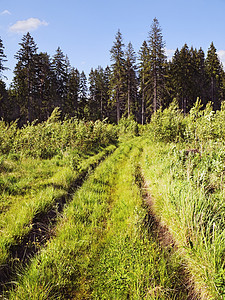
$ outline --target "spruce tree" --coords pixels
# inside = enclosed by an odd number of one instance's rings
[[[111,89],[111,94],[113,99],[113,103],[117,104],[116,105],[116,115],[117,123],[119,122],[121,115],[121,109],[123,112],[124,98],[124,90],[125,68],[125,63],[124,52],[123,50],[124,46],[121,32],[118,29],[113,46],[110,51],[111,55],[111,61],[113,62],[111,66],[112,71],[110,83]]]
[[[221,100],[222,80],[223,74],[224,72],[220,61],[216,52],[216,49],[213,43],[214,42],[212,42],[208,50],[206,60],[206,71],[208,76],[209,84],[209,93],[208,98],[213,104],[214,109],[216,110],[220,108]]]
[[[37,104],[35,101],[35,95],[36,75],[36,70],[37,46],[29,32],[22,37],[22,42],[18,44],[22,47],[20,49],[15,56],[18,61],[15,68],[14,72],[15,76],[13,80],[13,86],[16,91],[17,98],[16,100],[20,107],[21,120],[19,121],[22,123],[29,121],[30,122],[34,120],[34,111]]]
[[[69,72],[70,68],[68,58],[64,54],[60,47],[58,47],[54,56],[53,55],[52,63],[52,67],[54,74],[54,82],[55,88],[54,86],[55,100],[55,106],[59,107],[64,115],[66,96],[67,98],[67,91]]]
[[[150,93],[149,94],[150,84],[150,64],[149,49],[146,41],[144,41],[140,49],[138,58],[140,62],[138,67],[139,73],[140,94],[141,96],[141,122],[142,126],[145,122],[146,114],[146,108]]]
[[[136,55],[133,48],[133,47],[130,41],[127,47],[126,51],[125,52],[125,72],[127,84],[127,115],[128,117],[133,114],[133,109],[136,105],[137,95],[137,83],[136,68],[137,70],[136,63]]]
[[[92,120],[103,119],[107,116],[105,113],[107,108],[108,94],[108,85],[106,81],[105,73],[103,68],[99,66],[96,70],[92,69],[89,75],[89,85],[90,105],[90,110],[91,118]]]
[[[151,31],[149,32],[148,45],[149,49],[150,67],[150,71],[152,80],[153,100],[153,111],[155,112],[161,105],[162,96],[164,87],[164,65],[166,57],[165,54],[165,43],[163,40],[162,31],[159,25],[157,18],[154,18],[153,22],[151,26]]]
[[[7,95],[6,86],[2,79],[2,78],[6,76],[3,75],[4,70],[5,70],[9,69],[3,65],[7,61],[6,56],[4,52],[4,48],[3,43],[1,37],[0,39],[0,118],[2,118],[6,119],[8,114],[7,113],[8,109],[7,105],[8,99]]]
[[[0,80],[3,76],[3,71],[8,69],[8,68],[4,66],[4,63],[7,61],[6,56],[4,52],[5,47],[4,47],[2,39],[0,37]]]
[[[79,90],[78,103],[78,115],[80,119],[85,119],[89,118],[89,112],[87,98],[87,94],[88,90],[87,85],[87,79],[85,74],[83,70],[80,74]]]
[[[36,92],[37,101],[37,105],[38,105],[35,111],[36,117],[37,118],[41,121],[48,119],[52,112],[55,106],[53,92],[53,72],[51,64],[50,56],[46,53],[41,52],[36,56],[36,60],[37,64],[36,68],[37,83],[35,92]]]
[[[64,107],[65,114],[69,116],[70,117],[74,117],[78,118],[79,116],[78,106],[78,102],[80,83],[80,74],[78,70],[79,69],[72,68],[69,74],[68,81],[68,88],[67,95],[65,103],[65,109]]]

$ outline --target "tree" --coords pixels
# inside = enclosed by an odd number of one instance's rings
[[[112,70],[112,74],[110,82],[112,98],[116,99],[115,100],[114,103],[116,103],[116,115],[117,123],[119,122],[121,115],[121,109],[123,98],[124,79],[125,73],[125,62],[124,53],[123,49],[124,45],[122,41],[122,35],[120,31],[118,29],[113,46],[110,51],[111,55],[111,61],[113,62],[111,66]]]
[[[165,54],[165,42],[163,41],[162,32],[158,21],[155,17],[151,26],[151,30],[149,33],[148,43],[149,45],[150,70],[152,80],[153,100],[153,111],[155,112],[161,105],[161,100],[164,87],[164,65],[166,57]]]
[[[47,53],[42,53],[42,52],[38,54],[37,53],[36,59],[37,63],[36,68],[36,73],[37,81],[35,93],[37,98],[37,104],[35,112],[36,117],[39,121],[43,121],[48,119],[52,112],[54,108],[53,88],[53,72],[51,64],[50,57]]]
[[[7,61],[5,53],[4,52],[4,48],[6,47],[4,47],[2,39],[0,37],[0,78],[4,77],[3,76],[3,71],[8,69],[8,68],[4,66],[4,63]]]
[[[221,100],[222,79],[224,71],[217,54],[216,49],[213,43],[214,42],[212,42],[208,50],[206,60],[206,71],[208,76],[210,89],[209,90],[209,98],[212,102],[215,110],[220,108]]]
[[[56,51],[56,53],[53,57],[52,63],[52,67],[54,74],[54,83],[55,89],[54,87],[55,99],[55,106],[59,107],[62,111],[63,116],[65,113],[65,103],[67,95],[68,80],[69,76],[70,66],[68,58],[64,54],[62,50],[61,50],[59,46]]]
[[[87,79],[85,74],[83,70],[80,75],[79,89],[78,104],[78,115],[80,119],[87,118],[89,117],[89,113],[87,99],[87,91],[88,93],[87,84]]]
[[[125,54],[125,72],[127,84],[127,116],[129,117],[133,112],[133,108],[136,103],[135,104],[137,97],[137,85],[136,66],[136,56],[132,45],[130,41],[127,47]]]
[[[20,49],[15,56],[18,61],[15,68],[14,72],[15,76],[13,80],[13,87],[16,93],[16,100],[20,106],[21,124],[27,121],[31,122],[34,118],[34,110],[36,105],[35,100],[34,94],[36,82],[36,68],[37,46],[29,32],[22,37],[22,42],[18,44],[22,47]]]
[[[150,64],[149,49],[146,41],[144,41],[140,49],[139,54],[139,62],[140,60],[139,67],[139,80],[140,84],[141,104],[141,124],[143,125],[145,122],[145,112],[148,98],[150,93],[148,92],[150,87]]]
[[[90,118],[93,120],[101,119],[102,120],[109,116],[108,106],[108,102],[109,84],[110,70],[107,66],[105,70],[100,66],[95,70],[91,69],[89,76],[89,96]]]
[[[2,79],[4,77],[3,72],[3,71],[9,69],[3,65],[7,61],[6,56],[4,52],[4,48],[3,43],[1,37],[0,39],[0,118],[4,118],[8,115],[5,113],[7,109],[7,103],[8,97],[7,96],[6,86]]]
[[[171,73],[172,71],[173,88],[174,87],[175,94],[174,96],[179,99],[177,99],[179,103],[180,108],[183,110],[184,114],[186,114],[187,110],[188,105],[189,107],[190,93],[190,89],[192,85],[191,70],[191,57],[189,49],[186,43],[179,52],[178,48],[176,50],[173,57],[172,62]]]
[[[68,89],[67,96],[65,104],[65,108],[64,110],[66,115],[67,115],[70,117],[77,117],[77,119],[79,115],[78,108],[78,101],[80,85],[80,74],[78,70],[79,69],[72,68],[69,74],[68,81]]]

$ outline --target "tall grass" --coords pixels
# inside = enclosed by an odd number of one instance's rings
[[[197,153],[187,152],[182,144],[172,145],[161,142],[156,145],[150,143],[144,152],[142,164],[146,180],[149,182],[149,188],[154,200],[154,207],[157,214],[170,230],[179,248],[180,254],[186,261],[187,267],[190,271],[194,279],[195,288],[200,294],[202,299],[223,299],[225,291],[224,271],[225,231],[225,223],[224,182],[224,150],[214,144],[204,144],[204,150],[201,154]]]
[[[74,196],[73,200],[64,212],[63,216],[55,230],[55,236],[32,262],[19,277],[16,289],[10,293],[10,299],[125,299],[175,299],[177,294],[185,300],[186,294],[178,291],[180,283],[177,279],[179,272],[179,262],[168,252],[164,252],[154,238],[149,235],[149,230],[144,221],[147,213],[144,206],[138,178],[137,165],[142,150],[140,139],[135,144],[131,142],[122,145],[105,161],[95,171]]]
[[[45,216],[61,199],[68,199],[68,193],[74,191],[70,189],[76,181],[80,181],[81,178],[85,176],[104,158],[115,150],[115,146],[110,146],[93,156],[84,158],[79,160],[79,167],[71,166],[71,162],[66,155],[64,163],[59,158],[55,157],[51,160],[29,159],[20,160],[20,165],[14,164],[12,168],[0,176],[5,185],[1,187],[3,195],[0,196],[1,201],[5,211],[0,214],[0,228],[1,232],[0,241],[0,265],[10,264],[11,265],[15,263],[18,265],[17,259],[21,259],[21,257],[12,257],[11,250],[14,246],[22,244],[24,239],[33,228],[33,220],[39,215]],[[7,158],[4,163],[5,166],[12,162]],[[25,256],[27,246],[24,244],[24,254]],[[8,180],[13,176],[10,174],[14,174],[13,181]],[[9,199],[9,201],[4,200]]]
[[[102,147],[106,147],[117,142],[117,131],[115,126],[100,121],[92,122],[85,122],[81,120],[73,119],[66,119],[60,122],[60,113],[58,109],[55,109],[47,121],[38,124],[30,123],[21,128],[17,128],[16,122],[8,124],[3,121],[0,121],[0,153],[5,154],[13,153],[15,155],[23,154],[37,158],[38,157],[44,159],[51,158],[55,155],[61,155],[69,149],[75,149],[79,153],[84,153],[88,151],[98,151]]]
[[[110,188],[112,184],[113,175],[119,167],[120,161],[130,152],[130,146],[125,146],[125,148],[116,150],[110,159],[102,163],[90,177],[75,194],[73,200],[64,211],[63,217],[55,229],[56,237],[50,241],[37,257],[32,260],[30,267],[24,270],[24,275],[19,281],[16,291],[11,293],[10,298],[13,299],[65,299],[72,296],[74,292],[76,293],[85,277],[86,271],[90,261],[90,258],[104,230],[105,225],[105,220],[110,203]]]

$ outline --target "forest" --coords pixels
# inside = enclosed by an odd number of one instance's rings
[[[59,46],[52,58],[45,52],[38,53],[38,47],[29,32],[22,37],[19,50],[15,55],[17,61],[14,71],[14,77],[9,88],[7,90],[4,81],[4,71],[7,67],[7,60],[2,40],[0,40],[0,74],[1,78],[0,85],[0,117],[9,122],[17,120],[19,126],[34,121],[41,122],[47,120],[54,108],[59,107],[62,117],[90,120],[103,120],[107,118],[110,123],[118,123],[121,117],[133,116],[136,121],[141,124],[146,124],[151,118],[152,113],[160,108],[165,109],[175,98],[185,115],[190,110],[197,99],[201,99],[202,105],[212,101],[214,110],[219,110],[225,95],[225,74],[213,43],[209,47],[206,57],[202,49],[189,48],[187,44],[175,51],[171,61],[167,60],[165,53],[165,44],[162,34],[162,30],[156,17],[152,23],[150,32],[137,53],[135,53],[131,42],[126,46],[123,42],[123,38],[119,29],[116,35],[110,53],[111,65],[104,68],[100,66],[96,69],[91,69],[88,79],[85,73],[70,65],[69,59]]]

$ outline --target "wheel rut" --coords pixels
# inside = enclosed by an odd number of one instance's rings
[[[91,171],[91,172],[105,159],[107,155],[101,158],[93,163],[86,169],[78,175],[76,179],[72,182],[67,192],[62,197],[56,198],[51,208],[46,212],[41,212],[37,214],[33,220],[31,225],[31,229],[28,234],[15,244],[10,247],[9,250],[10,255],[8,261],[2,266],[0,266],[0,299],[2,294],[6,291],[13,288],[15,284],[15,279],[17,276],[17,271],[20,270],[29,264],[30,259],[36,255],[46,244],[54,235],[54,226],[56,225],[58,218],[63,212],[65,205],[71,201],[76,190],[80,188],[82,185]],[[57,185],[55,188],[59,188]]]
[[[172,255],[176,252],[179,252],[179,249],[171,233],[166,225],[164,225],[154,211],[154,200],[151,195],[149,191],[149,184],[145,180],[143,173],[140,166],[136,166],[135,180],[139,187],[140,188],[143,200],[143,205],[146,209],[147,213],[143,221],[143,226],[147,229],[149,236],[154,239],[159,243],[163,250]],[[180,300],[186,299],[187,300],[200,300],[199,295],[195,292],[194,286],[191,275],[185,266],[185,262],[182,262],[180,265],[179,271],[177,275],[177,279],[180,284],[178,290],[176,286],[177,295],[181,293],[187,297]],[[175,299],[180,299],[179,297]]]

